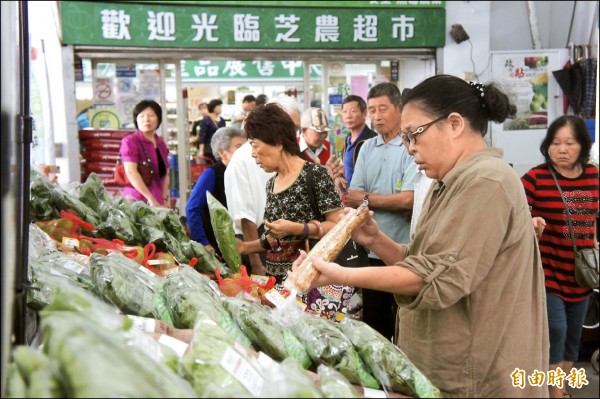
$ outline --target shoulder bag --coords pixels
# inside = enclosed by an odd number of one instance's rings
[[[369,265],[368,252],[363,246],[357,243],[351,238],[350,238],[334,262],[347,267],[360,267]],[[316,201],[316,197],[313,189],[314,185],[313,168],[309,167],[307,170],[307,177],[308,197],[312,208],[317,218],[321,221],[325,219],[319,210]],[[309,241],[309,250],[319,241],[314,239],[307,240]]]
[[[591,248],[577,249],[574,234],[569,207],[564,197],[559,183],[553,169],[549,164],[549,168],[556,184],[566,209],[568,223],[574,254],[574,263],[575,281],[581,287],[590,289],[599,288],[599,275],[600,271],[599,266],[599,253],[597,248]]]
[[[150,158],[143,145],[143,144],[137,136],[135,136],[143,152],[146,160],[138,164],[137,168],[146,186],[149,186],[152,180],[154,173],[151,162]],[[132,186],[125,172],[124,165],[122,162],[120,151],[115,166],[114,178],[114,182],[119,185],[126,186]]]

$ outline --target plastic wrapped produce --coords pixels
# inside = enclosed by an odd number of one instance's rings
[[[92,280],[97,290],[103,298],[113,304],[125,314],[156,318],[172,324],[171,315],[164,312],[166,308],[163,298],[159,289],[162,282],[158,276],[139,264],[117,252],[113,252],[106,256],[93,253],[90,258]]]
[[[235,234],[233,227],[233,221],[226,208],[209,192],[207,192],[207,200],[210,216],[211,223],[217,243],[227,265],[235,272],[240,272],[241,256],[238,249],[236,241]]]
[[[361,397],[357,391],[343,375],[331,367],[321,363],[317,368],[317,373],[319,377],[319,385],[321,390],[326,398],[354,398]]]
[[[323,398],[323,394],[309,374],[298,362],[291,358],[286,358],[280,364],[273,361],[267,362],[263,361],[262,364],[267,363],[266,367],[266,373],[269,377],[269,383],[264,386],[260,396],[262,398]]]
[[[425,398],[432,398],[441,397],[440,391],[425,377],[400,349],[368,325],[363,322],[351,318],[347,318],[340,323],[339,327],[358,351],[372,373],[383,385],[384,390],[391,391],[414,397]]]
[[[167,306],[173,318],[173,325],[177,328],[193,328],[198,312],[202,311],[217,323],[235,339],[245,346],[250,346],[250,341],[234,321],[221,302],[219,289],[213,281],[190,268],[183,267],[177,272],[168,274],[165,278],[163,288]]]
[[[244,333],[252,342],[255,348],[262,351],[276,361],[281,361],[289,357],[299,362],[304,368],[308,368],[312,362],[301,342],[286,328],[277,321],[271,314],[271,309],[265,306],[255,302],[250,302],[239,298],[231,297],[223,297],[223,303],[225,307],[233,317]]]
[[[66,397],[196,397],[188,382],[174,372],[166,365],[155,361],[137,348],[129,344],[123,332],[112,331],[105,328],[99,323],[78,312],[52,311],[43,310],[40,314],[41,320],[40,324],[43,338],[43,351],[48,357],[58,362]]]
[[[237,344],[235,339],[224,331],[212,318],[203,311],[199,311],[195,321],[193,336],[189,352],[182,357],[182,374],[192,385],[199,397],[229,398],[248,397],[258,397],[263,387],[265,380],[262,367],[248,350]]]
[[[16,346],[12,351],[12,361],[8,367],[7,378],[7,393],[9,398],[57,398],[66,397],[60,384],[60,376],[58,372],[58,365],[44,354],[30,346]]]
[[[379,388],[379,383],[368,371],[359,354],[354,348],[351,341],[337,328],[337,323],[322,318],[317,316],[302,312],[298,311],[284,316],[286,324],[303,344],[312,360],[317,364],[323,363],[330,366],[339,372],[353,384],[371,388]]]

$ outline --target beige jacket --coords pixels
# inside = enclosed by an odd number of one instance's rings
[[[528,377],[536,370],[545,373],[548,369],[549,345],[544,277],[539,252],[523,187],[517,174],[502,158],[502,150],[487,148],[468,157],[447,174],[442,183],[434,182],[424,204],[421,219],[409,248],[409,255],[401,264],[424,278],[427,286],[415,297],[395,295],[400,307],[398,314],[399,332],[398,345],[424,374],[440,389],[445,397],[549,397],[546,382],[540,387],[526,383],[524,388],[514,387],[511,373],[520,368]]]

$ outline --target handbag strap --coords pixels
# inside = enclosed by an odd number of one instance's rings
[[[555,182],[562,200],[565,206],[567,215],[568,225],[572,242],[573,249],[575,255],[577,252],[577,248],[575,242],[574,232],[573,230],[571,218],[570,211],[569,207],[565,199],[559,183],[556,176],[552,166],[549,163],[549,169]]]
[[[136,132],[135,136],[137,140],[141,147],[145,157],[146,157],[147,162],[151,163],[150,158],[143,144],[143,143],[137,135],[137,133]]]

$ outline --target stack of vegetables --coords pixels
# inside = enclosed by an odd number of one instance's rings
[[[361,393],[360,387],[371,388],[383,387],[386,392],[422,397],[437,397],[439,392],[399,349],[361,322],[349,318],[338,324],[303,312],[295,305],[295,298],[288,298],[286,306],[275,309],[262,305],[259,299],[249,295],[230,297],[223,294],[216,282],[196,269],[183,265],[161,278],[117,250],[104,255],[95,251],[88,256],[79,253],[58,251],[54,240],[37,225],[32,223],[30,230],[30,277],[29,306],[39,312],[42,346],[38,348],[23,346],[14,348],[8,372],[8,393],[10,397],[356,397]],[[135,216],[131,224],[139,234],[152,239],[152,244],[162,248],[172,244],[167,232],[179,243],[185,243],[178,234],[178,219],[139,204],[120,204]],[[160,320],[169,330],[188,331],[186,342],[179,341],[175,347],[131,322],[136,317],[151,321]],[[94,180],[93,173],[86,183],[90,207],[106,216],[103,209],[111,209],[106,194],[89,182]],[[79,227],[85,231],[90,220],[65,205],[60,210],[72,210],[83,222]],[[64,198],[64,195],[47,194],[43,198]],[[36,215],[41,215],[42,206],[38,203]],[[224,264],[214,270],[230,270]],[[95,229],[85,234],[97,234],[101,230]],[[312,378],[306,369],[316,372]]]

